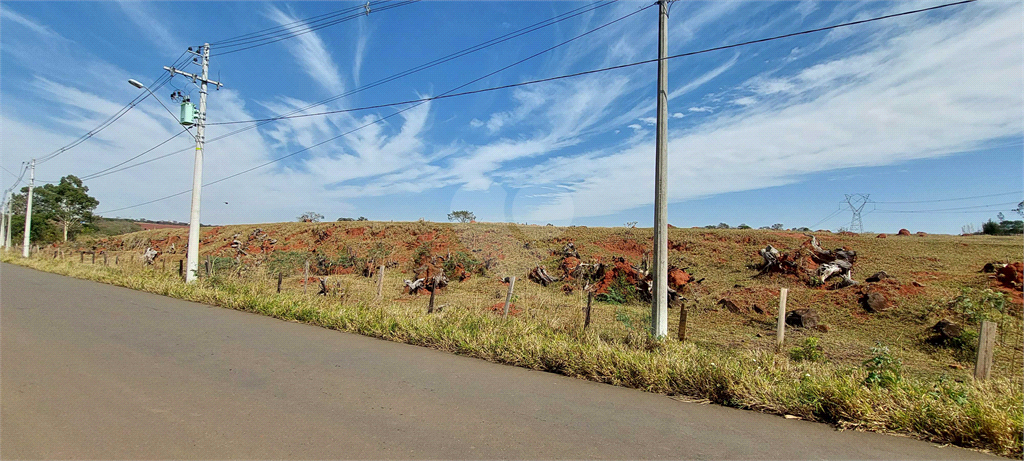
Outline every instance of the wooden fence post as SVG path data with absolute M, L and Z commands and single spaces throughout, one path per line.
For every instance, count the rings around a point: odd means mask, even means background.
M 377 298 L 382 297 L 382 290 L 383 286 L 384 274 L 385 265 L 381 264 L 379 268 L 378 280 L 377 293 Z
M 212 263 L 211 255 L 207 254 L 207 275 L 211 275 L 214 273 L 215 269 L 213 262 Z
M 179 262 L 178 275 L 183 278 L 184 276 L 184 259 L 180 259 Z
M 515 281 L 517 277 L 513 276 L 510 279 L 509 287 L 507 293 L 506 299 L 504 304 L 503 313 L 503 317 L 507 317 L 508 315 L 511 298 L 513 294 Z
M 58 251 L 56 250 L 55 249 L 53 258 L 56 259 L 57 259 Z
M 107 254 L 104 250 L 103 257 L 103 262 L 104 266 L 106 266 L 108 265 Z
M 438 277 L 436 276 L 432 280 L 430 296 L 429 300 L 427 313 L 429 314 L 434 312 L 435 294 L 437 289 Z
M 783 346 L 785 330 L 786 302 L 787 302 L 788 290 L 787 288 L 780 288 L 780 297 L 778 313 L 777 330 L 777 347 L 780 351 Z
M 686 328 L 687 320 L 687 310 L 685 306 L 681 306 L 680 311 L 680 319 L 678 329 L 678 339 L 681 343 L 685 341 Z
M 982 321 L 979 337 L 978 352 L 976 361 L 975 374 L 975 379 L 989 379 L 991 372 L 997 329 L 997 323 L 990 321 Z
M 283 278 L 283 273 L 279 272 L 278 276 L 277 285 L 277 294 L 281 293 L 281 290 Z
M 95 250 L 92 254 L 92 264 L 95 265 L 96 261 L 96 255 Z
M 307 293 L 307 289 L 309 274 L 309 262 L 310 261 L 306 260 L 304 266 L 304 271 L 303 290 L 303 294 L 306 295 Z
M 115 266 L 119 265 L 119 255 L 115 255 Z
M 584 331 L 588 328 L 591 322 L 591 315 L 593 296 L 593 291 L 588 290 L 587 302 L 585 310 L 585 316 Z
M 83 250 L 80 254 L 80 263 L 84 263 L 84 256 L 85 252 Z

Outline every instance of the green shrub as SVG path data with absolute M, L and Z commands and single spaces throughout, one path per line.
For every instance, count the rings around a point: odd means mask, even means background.
M 892 356 L 888 347 L 883 345 L 880 342 L 870 349 L 870 353 L 874 355 L 862 363 L 867 369 L 868 373 L 864 381 L 866 385 L 877 387 L 891 388 L 897 385 L 901 380 L 901 374 L 902 362 Z
M 818 343 L 818 338 L 812 336 L 805 339 L 803 343 L 798 347 L 791 349 L 789 353 L 792 360 L 797 361 L 802 361 L 819 362 L 824 360 L 824 356 Z

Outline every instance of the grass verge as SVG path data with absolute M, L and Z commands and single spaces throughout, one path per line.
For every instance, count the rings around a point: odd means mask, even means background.
M 962 382 L 901 377 L 898 369 L 888 370 L 892 379 L 871 381 L 872 369 L 808 361 L 794 361 L 782 353 L 724 350 L 669 340 L 657 341 L 636 333 L 621 340 L 608 341 L 598 332 L 548 324 L 525 317 L 502 318 L 486 311 L 453 308 L 428 316 L 419 305 L 353 298 L 341 303 L 336 299 L 303 295 L 295 292 L 276 294 L 270 284 L 246 283 L 227 277 L 212 277 L 187 286 L 171 274 L 134 268 L 82 265 L 68 260 L 24 259 L 3 253 L 0 260 L 48 272 L 106 283 L 167 296 L 421 346 L 496 362 L 653 392 L 706 400 L 718 404 L 776 414 L 788 414 L 845 428 L 905 434 L 930 441 L 989 451 L 1007 457 L 1021 458 L 1024 427 L 1024 391 L 1010 379 L 1002 378 L 981 382 Z

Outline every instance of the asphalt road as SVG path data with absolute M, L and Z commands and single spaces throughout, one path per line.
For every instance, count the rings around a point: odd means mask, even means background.
M 664 396 L 496 364 L 434 351 L 35 271 L 5 264 L 0 269 L 0 458 L 36 458 L 169 459 L 279 458 L 524 459 L 578 458 L 931 459 L 980 459 L 993 457 L 966 450 L 881 434 L 833 430 L 829 426 L 716 406 L 680 402 Z

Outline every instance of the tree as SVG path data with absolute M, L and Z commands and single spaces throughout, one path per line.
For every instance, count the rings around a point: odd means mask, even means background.
M 750 226 L 746 224 L 739 224 L 741 225 L 737 226 L 737 229 L 751 229 L 751 226 Z
M 316 223 L 320 222 L 324 217 L 324 215 L 311 211 L 307 211 L 301 215 L 297 218 L 299 222 L 311 222 Z
M 83 185 L 82 181 L 74 175 L 64 176 L 57 184 L 45 184 L 33 189 L 32 231 L 31 240 L 38 242 L 51 242 L 61 238 L 66 242 L 85 226 L 93 221 L 93 211 L 99 204 L 98 200 L 88 195 L 88 187 Z M 28 188 L 24 187 L 21 193 L 13 197 L 12 236 L 23 233 Z M 14 225 L 16 221 L 21 227 L 21 231 Z
M 355 220 L 357 221 L 367 221 L 369 220 L 365 217 L 361 216 L 360 217 Z
M 457 221 L 461 223 L 467 223 L 476 220 L 475 214 L 469 211 L 465 210 L 461 210 L 459 211 L 453 211 L 447 215 L 449 221 L 453 222 Z
M 783 224 L 779 223 L 776 223 L 771 226 L 772 231 L 773 230 L 781 230 L 784 228 Z
M 730 226 L 726 223 L 719 223 L 716 227 L 716 228 L 721 229 L 730 229 Z
M 39 188 L 40 206 L 41 210 L 50 216 L 53 221 L 62 229 L 63 241 L 68 241 L 69 230 L 74 232 L 80 229 L 85 224 L 91 223 L 93 218 L 92 212 L 99 204 L 98 200 L 88 195 L 89 188 L 83 185 L 82 181 L 74 175 L 62 177 L 58 184 L 45 184 Z
M 1017 212 L 1021 217 L 1024 217 L 1024 201 L 1021 201 L 1018 205 L 1013 211 Z
M 354 218 L 346 217 L 339 217 L 337 220 L 337 222 L 348 222 L 355 221 L 355 219 Z

